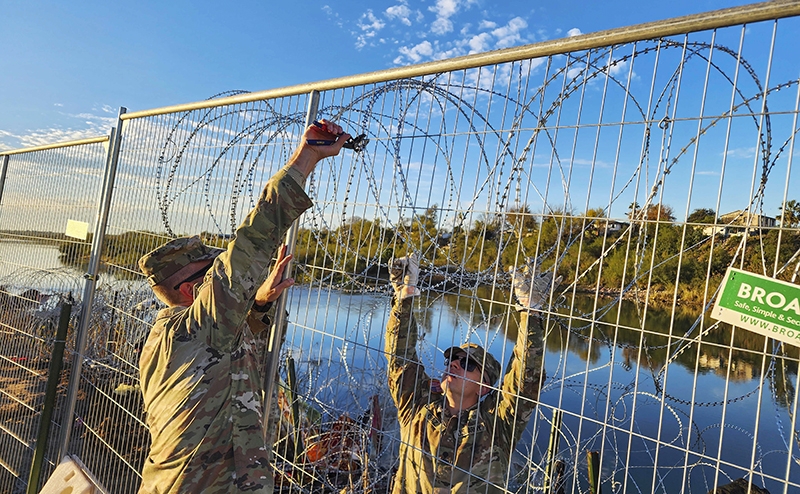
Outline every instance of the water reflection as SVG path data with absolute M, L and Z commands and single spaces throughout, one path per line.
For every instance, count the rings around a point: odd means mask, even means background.
M 584 460 L 586 450 L 603 451 L 604 475 L 618 478 L 618 488 L 673 492 L 686 482 L 700 493 L 705 481 L 718 467 L 734 479 L 747 473 L 755 447 L 756 473 L 779 479 L 786 477 L 788 446 L 796 440 L 791 427 L 798 367 L 796 348 L 775 349 L 763 337 L 699 318 L 700 311 L 680 309 L 676 311 L 647 307 L 646 311 L 627 300 L 613 306 L 596 321 L 591 318 L 595 300 L 584 295 L 575 299 L 571 310 L 560 309 L 546 336 L 546 381 L 540 397 L 541 404 L 520 443 L 518 460 L 534 484 L 540 482 L 554 408 L 565 411 L 560 456 L 570 465 Z M 391 424 L 393 407 L 386 391 L 383 333 L 389 306 L 389 295 L 373 294 L 351 295 L 296 286 L 291 297 L 290 318 L 295 325 L 287 338 L 287 348 L 300 357 L 305 395 L 333 418 L 345 413 L 356 414 L 369 406 L 370 396 L 379 395 L 386 415 L 384 424 Z M 438 375 L 443 369 L 442 349 L 471 340 L 487 347 L 505 366 L 510 358 L 519 318 L 508 306 L 508 294 L 483 291 L 474 293 L 425 294 L 418 299 L 416 315 L 421 329 L 418 352 L 430 375 Z M 800 472 L 790 467 L 789 478 L 800 481 Z M 783 460 L 774 462 L 772 458 L 782 450 Z

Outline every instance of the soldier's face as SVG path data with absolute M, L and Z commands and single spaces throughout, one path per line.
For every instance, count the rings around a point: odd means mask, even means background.
M 451 395 L 469 396 L 476 395 L 480 396 L 482 386 L 480 383 L 482 376 L 481 368 L 476 365 L 468 365 L 462 366 L 461 359 L 454 358 L 451 360 L 447 361 L 447 369 L 444 374 L 442 379 L 441 386 L 444 392 Z

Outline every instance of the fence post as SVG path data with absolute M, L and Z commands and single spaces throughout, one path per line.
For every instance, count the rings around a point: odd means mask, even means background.
M 0 204 L 2 204 L 2 200 L 7 171 L 9 160 L 9 155 L 2 155 L 2 165 L 0 165 Z
M 293 457 L 295 462 L 305 449 L 302 436 L 300 429 L 301 423 L 299 405 L 300 407 L 297 389 L 297 383 L 294 358 L 290 354 L 287 358 L 287 383 L 290 391 L 286 395 L 290 397 L 292 423 L 294 438 L 294 452 Z
M 553 413 L 550 437 L 547 452 L 547 462 L 546 466 L 544 490 L 545 494 L 550 494 L 554 485 L 555 459 L 558 453 L 560 438 L 560 431 L 562 423 L 563 411 L 559 409 L 554 409 Z
M 70 374 L 66 404 L 66 409 L 58 457 L 62 458 L 68 454 L 68 450 L 78 390 L 80 383 L 80 377 L 93 301 L 95 293 L 98 273 L 111 200 L 119 156 L 122 131 L 122 123 L 121 116 L 127 111 L 125 107 L 120 107 L 116 127 L 112 128 L 111 132 L 101 195 L 92 241 L 92 250 L 85 278 L 85 283 L 76 338 L 75 353 Z
M 52 416 L 55 408 L 57 387 L 61 374 L 64 351 L 72 306 L 72 302 L 64 302 L 61 307 L 58 328 L 49 366 L 44 405 L 41 416 L 34 454 L 27 485 L 27 494 L 35 494 L 39 492 L 39 484 L 41 467 L 48 444 Z
M 286 308 L 288 292 L 284 291 L 278 299 L 275 320 L 268 343 L 265 368 L 267 371 L 264 380 L 265 397 L 263 419 L 265 434 L 268 429 L 274 390 L 282 339 L 281 334 L 286 323 Z M 319 103 L 319 91 L 313 90 L 309 95 L 309 99 L 304 130 L 316 119 Z M 295 220 L 286 235 L 287 254 L 294 254 L 299 227 Z M 291 277 L 292 264 L 289 263 L 284 272 L 284 278 Z
M 595 451 L 587 451 L 587 461 L 589 484 L 589 492 L 592 494 L 601 494 L 602 490 L 600 482 L 600 469 L 599 452 Z

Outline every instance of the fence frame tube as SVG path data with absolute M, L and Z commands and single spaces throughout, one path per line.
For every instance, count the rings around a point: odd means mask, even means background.
M 47 448 L 52 416 L 55 409 L 57 386 L 60 379 L 67 334 L 72 307 L 72 302 L 64 302 L 61 306 L 56 338 L 48 371 L 44 407 L 42 411 L 33 459 L 28 479 L 27 494 L 36 494 L 39 490 L 39 486 L 42 462 Z
M 3 155 L 2 159 L 2 163 L 0 166 L 0 205 L 2 205 L 3 192 L 6 179 L 7 172 L 9 160 L 9 155 Z
M 120 150 L 122 131 L 122 123 L 121 116 L 128 110 L 124 107 L 120 107 L 116 127 L 111 129 L 106 165 L 97 218 L 92 241 L 92 248 L 87 273 L 83 276 L 86 280 L 81 305 L 81 310 L 76 339 L 75 353 L 71 370 L 66 405 L 66 409 L 58 457 L 62 458 L 67 455 L 80 380 L 83 356 L 85 349 L 93 299 L 96 289 L 97 278 L 108 219 Z
M 265 434 L 268 429 L 270 412 L 272 405 L 273 397 L 282 341 L 281 333 L 287 323 L 286 308 L 289 293 L 285 290 L 278 298 L 274 325 L 271 330 L 265 367 L 267 371 L 264 377 L 264 396 L 263 429 Z M 305 128 L 311 125 L 316 118 L 318 111 L 320 95 L 319 91 L 310 91 L 306 115 Z M 287 233 L 285 243 L 287 247 L 287 254 L 294 255 L 299 226 L 296 220 L 290 227 Z M 291 260 L 284 269 L 283 278 L 291 277 L 292 265 Z

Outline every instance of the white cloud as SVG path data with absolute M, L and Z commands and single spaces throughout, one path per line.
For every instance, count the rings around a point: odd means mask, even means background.
M 610 74 L 615 76 L 620 74 L 626 71 L 626 70 L 630 65 L 627 60 L 616 60 L 611 62 L 609 69 Z
M 491 42 L 492 38 L 490 34 L 485 32 L 478 35 L 474 36 L 468 41 L 468 45 L 470 49 L 470 53 L 477 53 L 489 50 L 491 47 Z
M 479 24 L 478 28 L 483 30 L 484 29 L 493 29 L 497 27 L 497 23 L 487 20 L 482 20 Z
M 59 107 L 63 107 L 63 104 L 59 103 L 55 103 L 54 106 Z
M 368 9 L 360 18 L 357 24 L 361 32 L 357 37 L 356 47 L 360 49 L 367 45 L 368 41 L 376 36 L 377 32 L 385 27 L 385 23 L 377 17 L 376 17 L 371 9 Z
M 341 19 L 338 13 L 328 5 L 323 5 L 322 10 L 328 15 L 329 19 L 333 21 L 339 28 L 343 28 L 344 24 Z
M 756 147 L 747 147 L 745 148 L 739 148 L 729 149 L 726 153 L 722 153 L 728 157 L 736 159 L 751 159 L 755 156 L 756 152 Z
M 25 148 L 44 145 L 96 137 L 107 134 L 109 129 L 102 130 L 91 122 L 86 122 L 90 127 L 83 129 L 74 129 L 70 128 L 64 129 L 57 128 L 45 129 L 41 129 L 27 132 L 23 135 L 18 135 L 5 131 L 0 131 L 0 137 L 5 141 L 14 140 L 19 144 L 15 145 L 2 144 L 5 149 L 12 149 Z
M 475 0 L 436 0 L 436 5 L 429 7 L 429 11 L 434 12 L 438 18 L 431 24 L 431 33 L 438 35 L 443 35 L 453 31 L 453 23 L 450 19 L 463 8 L 468 8 L 477 1 Z
M 437 14 L 437 17 L 449 18 L 457 12 L 461 3 L 460 0 L 436 0 L 435 6 L 429 7 L 429 10 Z
M 411 26 L 412 23 L 410 18 L 412 13 L 411 9 L 408 6 L 406 1 L 402 1 L 399 5 L 392 6 L 386 9 L 384 13 L 386 17 L 390 19 L 390 20 L 395 19 L 399 20 L 401 23 L 407 26 Z
M 112 127 L 116 125 L 117 117 L 109 117 L 92 113 L 85 112 L 76 114 L 60 113 L 66 116 L 78 120 L 75 124 L 76 128 L 70 127 L 57 127 L 33 130 L 26 130 L 22 133 L 16 133 L 5 130 L 0 130 L 0 149 L 7 150 L 24 148 L 77 140 L 107 135 Z M 107 112 L 106 108 L 116 113 L 112 106 L 104 105 L 102 111 Z
M 438 17 L 431 25 L 431 32 L 438 35 L 443 35 L 453 30 L 453 23 L 448 18 Z
M 580 29 L 576 28 L 571 28 L 573 29 L 568 30 L 567 35 L 568 37 L 572 37 L 581 35 L 583 34 Z
M 492 33 L 497 39 L 495 46 L 497 49 L 509 47 L 519 43 L 522 39 L 521 32 L 528 26 L 526 21 L 520 17 L 512 18 L 507 25 L 493 30 Z
M 580 67 L 576 67 L 570 68 L 567 72 L 567 76 L 570 80 L 571 79 L 575 78 L 583 72 L 584 68 L 583 66 L 578 66 Z
M 404 46 L 399 49 L 401 55 L 408 58 L 411 62 L 416 63 L 420 62 L 424 58 L 430 58 L 433 54 L 433 45 L 428 41 L 426 40 L 410 48 Z M 401 57 L 397 57 L 394 63 L 402 63 Z

